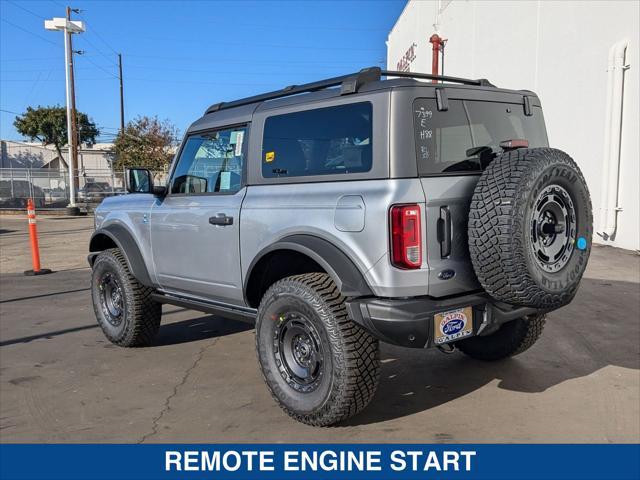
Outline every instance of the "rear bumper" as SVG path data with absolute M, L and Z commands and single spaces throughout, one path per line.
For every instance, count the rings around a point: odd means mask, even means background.
M 515 307 L 494 301 L 485 292 L 441 299 L 427 297 L 417 297 L 405 299 L 377 298 L 379 297 L 358 298 L 348 301 L 346 306 L 350 317 L 377 338 L 383 341 L 400 346 L 418 348 L 427 348 L 435 345 L 434 338 L 434 318 L 436 314 L 471 306 L 473 313 L 473 335 L 479 335 L 492 331 L 498 325 L 524 316 L 544 312 L 538 309 L 523 307 Z

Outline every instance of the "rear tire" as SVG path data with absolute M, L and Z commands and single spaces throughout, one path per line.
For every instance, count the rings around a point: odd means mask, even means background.
M 326 273 L 309 273 L 289 277 L 274 283 L 264 295 L 258 311 L 256 327 L 256 350 L 263 376 L 274 399 L 287 414 L 300 422 L 315 426 L 328 426 L 351 417 L 365 408 L 374 396 L 380 376 L 379 351 L 378 341 L 349 318 L 344 304 L 345 300 L 331 278 Z
M 542 333 L 546 319 L 544 313 L 521 318 L 505 323 L 494 333 L 484 336 L 477 336 L 462 340 L 456 343 L 456 347 L 465 354 L 475 359 L 487 361 L 493 361 L 508 358 L 519 354 L 530 348 L 538 339 Z
M 149 346 L 159 329 L 161 318 L 161 304 L 152 300 L 153 289 L 142 285 L 131 273 L 122 253 L 118 248 L 102 251 L 96 258 L 93 265 L 91 288 L 93 304 L 96 317 L 106 337 L 114 344 L 125 347 Z

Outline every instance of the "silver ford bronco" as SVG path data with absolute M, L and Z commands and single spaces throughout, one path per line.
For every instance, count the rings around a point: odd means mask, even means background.
M 475 359 L 496 360 L 519 354 L 534 344 L 544 328 L 545 313 L 568 304 L 574 296 L 590 255 L 592 228 L 591 202 L 585 181 L 575 162 L 565 153 L 549 147 L 540 101 L 534 92 L 500 89 L 487 81 L 372 69 L 212 106 L 190 126 L 171 167 L 167 185 L 156 185 L 149 170 L 127 170 L 127 196 L 106 198 L 95 212 L 95 232 L 90 241 L 93 307 L 98 321 L 109 341 L 127 347 L 150 345 L 159 329 L 164 302 L 236 320 L 254 321 L 257 355 L 266 384 L 278 404 L 293 418 L 310 425 L 327 426 L 356 415 L 372 400 L 379 380 L 379 341 L 412 348 L 457 349 Z

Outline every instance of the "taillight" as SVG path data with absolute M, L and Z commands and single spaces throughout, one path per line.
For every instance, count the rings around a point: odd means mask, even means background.
M 422 261 L 421 220 L 421 213 L 420 206 L 415 204 L 393 206 L 390 211 L 391 244 L 392 264 L 398 268 L 409 269 L 415 269 L 420 268 Z

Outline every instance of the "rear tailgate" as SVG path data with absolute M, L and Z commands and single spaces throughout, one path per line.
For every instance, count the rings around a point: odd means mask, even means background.
M 490 161 L 491 152 L 500 152 L 499 142 L 514 139 L 528 140 L 530 147 L 542 147 L 548 145 L 542 112 L 537 99 L 527 106 L 527 113 L 522 103 L 514 103 L 514 98 L 522 101 L 522 95 L 493 93 L 492 101 L 462 98 L 455 98 L 456 89 L 451 88 L 446 110 L 438 111 L 436 100 L 432 98 L 416 98 L 413 103 L 415 140 L 418 169 L 426 201 L 426 215 L 425 228 L 429 274 L 429 295 L 439 297 L 471 291 L 480 288 L 471 264 L 467 238 L 468 213 L 474 189 L 484 166 Z M 488 147 L 479 154 L 477 147 Z
M 467 227 L 469 203 L 479 176 L 456 176 L 457 177 L 422 178 L 421 181 L 426 200 L 426 210 L 425 214 L 426 228 L 427 261 L 430 270 L 428 295 L 439 297 L 480 289 L 470 260 L 467 236 Z

